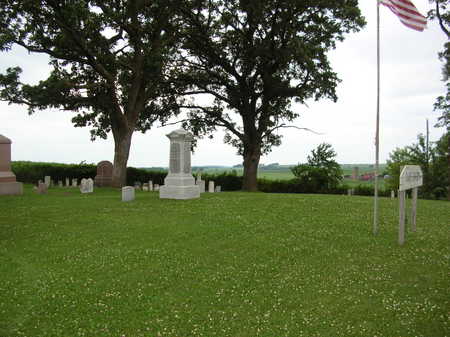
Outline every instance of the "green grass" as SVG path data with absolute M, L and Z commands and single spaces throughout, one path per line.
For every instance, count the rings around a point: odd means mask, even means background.
M 244 336 L 397 337 L 414 336 L 435 337 L 450 336 L 449 257 L 448 235 L 450 214 L 450 203 L 442 201 L 419 200 L 416 233 L 408 232 L 406 244 L 400 248 L 397 243 L 398 201 L 380 198 L 380 233 L 376 236 L 371 235 L 373 198 L 324 195 L 273 194 L 230 192 L 203 195 L 200 199 L 183 201 L 160 200 L 156 192 L 138 192 L 134 202 L 122 203 L 118 189 L 96 189 L 92 195 L 81 195 L 76 189 L 51 189 L 48 195 L 35 195 L 28 185 L 22 197 L 0 196 L 0 337 L 101 336 L 178 336 Z

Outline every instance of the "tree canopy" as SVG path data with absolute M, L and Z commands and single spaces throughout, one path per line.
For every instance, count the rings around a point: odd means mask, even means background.
M 448 1 L 444 0 L 430 0 L 430 3 L 434 4 L 434 8 L 428 12 L 428 19 L 437 20 L 441 29 L 449 40 L 444 45 L 444 49 L 438 54 L 439 58 L 443 63 L 442 72 L 442 79 L 446 86 L 447 94 L 437 97 L 436 101 L 434 105 L 434 109 L 443 113 L 439 118 L 436 126 L 450 128 L 450 84 L 449 80 L 450 72 L 450 10 Z
M 260 0 L 247 1 L 237 0 L 221 1 L 198 0 L 190 2 L 191 7 L 184 7 L 184 53 L 180 54 L 179 65 L 183 72 L 179 79 L 184 85 L 189 85 L 191 89 L 183 94 L 204 94 L 213 98 L 213 104 L 192 103 L 182 105 L 191 109 L 189 125 L 197 135 L 211 134 L 218 126 L 226 129 L 225 142 L 235 146 L 244 159 L 244 190 L 257 190 L 256 177 L 260 156 L 270 151 L 272 147 L 281 144 L 281 135 L 276 132 L 301 114 L 291 106 L 293 101 L 303 104 L 309 99 L 319 100 L 325 97 L 337 101 L 335 89 L 339 81 L 337 74 L 332 70 L 327 53 L 336 47 L 336 43 L 343 40 L 345 33 L 358 31 L 365 23 L 359 9 L 357 0 L 334 1 L 330 0 Z
M 292 172 L 299 182 L 307 191 L 314 192 L 326 191 L 337 187 L 342 179 L 343 175 L 341 166 L 336 162 L 335 158 L 337 155 L 330 143 L 322 143 L 317 148 L 312 150 L 311 155 L 308 155 L 306 164 L 300 164 L 291 168 Z
M 419 189 L 419 193 L 424 197 L 431 198 L 444 198 L 448 192 L 449 184 L 449 179 L 447 173 L 447 155 L 446 150 L 449 139 L 449 135 L 445 134 L 436 142 L 432 142 L 428 147 L 425 138 L 421 133 L 417 137 L 417 142 L 402 148 L 397 148 L 389 154 L 386 171 L 390 177 L 387 182 L 387 188 L 395 190 L 399 189 L 399 178 L 402 165 L 419 165 L 423 173 L 423 186 Z
M 42 53 L 50 56 L 51 74 L 36 85 L 28 85 L 20 82 L 20 67 L 10 67 L 5 74 L 0 76 L 0 99 L 11 103 L 26 104 L 31 112 L 52 107 L 75 112 L 76 116 L 72 120 L 75 126 L 90 126 L 92 137 L 106 137 L 110 130 L 114 136 L 115 146 L 113 181 L 116 186 L 124 185 L 126 168 L 133 131 L 146 132 L 155 121 L 166 121 L 177 109 L 171 87 L 167 80 L 170 61 L 176 47 L 177 20 L 174 12 L 178 1 L 166 0 L 114 0 L 108 1 L 94 0 L 66 1 L 46 0 L 4 0 L 0 9 L 0 51 L 9 51 L 14 44 L 23 47 L 32 53 Z

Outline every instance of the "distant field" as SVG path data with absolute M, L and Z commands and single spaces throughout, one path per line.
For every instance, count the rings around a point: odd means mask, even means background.
M 263 178 L 271 180 L 288 180 L 294 178 L 289 166 L 285 166 L 280 169 L 270 170 L 258 169 L 258 178 Z M 202 171 L 214 174 L 219 174 L 225 172 L 230 172 L 233 170 L 242 175 L 243 171 L 242 168 L 237 168 L 233 169 L 229 168 L 216 168 L 212 169 L 206 169 Z M 345 178 L 343 182 L 351 187 L 359 185 L 368 186 L 372 186 L 374 181 L 368 181 L 356 180 Z M 364 164 L 364 165 L 357 165 L 359 168 L 359 174 L 363 174 L 369 172 L 373 172 L 373 165 Z M 354 166 L 347 164 L 342 166 L 344 175 L 351 175 Z M 386 165 L 382 163 L 379 170 L 381 172 L 385 169 Z M 380 179 L 380 188 L 384 188 L 384 183 L 383 179 Z

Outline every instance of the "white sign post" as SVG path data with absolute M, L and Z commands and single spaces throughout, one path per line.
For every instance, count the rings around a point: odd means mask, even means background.
M 402 245 L 405 241 L 405 200 L 406 190 L 412 189 L 412 200 L 411 219 L 412 231 L 416 231 L 416 215 L 417 201 L 418 187 L 423 186 L 423 175 L 419 165 L 405 165 L 401 170 L 400 176 L 399 193 L 398 191 L 399 203 L 399 244 Z

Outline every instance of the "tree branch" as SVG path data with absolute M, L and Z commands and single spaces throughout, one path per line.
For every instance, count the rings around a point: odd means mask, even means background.
M 445 26 L 442 19 L 439 8 L 439 1 L 437 0 L 435 0 L 436 6 L 436 15 L 438 18 L 439 23 L 442 30 L 448 36 L 446 37 L 450 39 L 450 33 L 448 29 Z
M 320 133 L 308 128 L 303 128 L 292 125 L 289 125 L 281 124 L 271 129 L 267 130 L 266 134 L 267 133 L 271 133 L 276 130 L 280 128 L 294 128 L 300 130 L 311 132 L 318 135 L 323 135 L 323 133 Z

